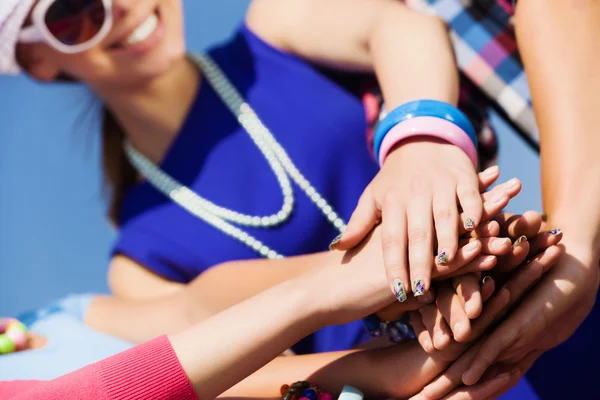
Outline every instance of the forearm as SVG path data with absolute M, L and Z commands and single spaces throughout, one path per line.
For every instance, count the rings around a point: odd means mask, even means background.
M 597 67 L 600 63 L 600 54 L 597 50 L 597 44 L 600 40 L 600 2 L 593 0 L 583 0 L 573 1 L 519 0 L 517 10 L 517 38 L 527 73 L 541 138 L 541 149 L 544 208 L 553 224 L 565 230 L 565 240 L 575 239 L 586 244 L 599 243 L 600 211 L 600 158 L 597 153 L 600 143 L 600 133 L 597 126 L 597 113 L 600 108 L 600 77 Z
M 259 259 L 228 262 L 211 268 L 199 276 L 185 288 L 184 298 L 186 317 L 190 324 L 196 323 L 251 297 L 269 288 L 286 281 L 295 278 L 316 267 L 322 267 L 328 263 L 339 261 L 340 255 L 325 252 L 309 255 L 285 258 L 280 260 Z
M 389 109 L 410 100 L 425 98 L 441 100 L 454 104 L 458 101 L 458 74 L 451 45 L 446 27 L 442 21 L 432 16 L 410 10 L 397 0 L 254 0 L 248 16 L 248 24 L 269 42 L 315 63 L 351 71 L 375 72 Z
M 195 326 L 181 333 L 171 336 L 171 342 L 181 364 L 200 398 L 205 399 L 214 398 L 266 364 L 302 338 L 323 326 L 326 320 L 315 299 L 319 293 L 309 285 L 303 285 L 301 281 L 284 283 L 226 310 Z M 237 327 L 242 329 L 231 329 Z
M 439 356 L 426 354 L 415 340 L 405 343 L 375 350 L 360 350 L 314 354 L 301 356 L 279 357 L 223 394 L 223 396 L 232 397 L 268 398 L 280 396 L 279 389 L 282 384 L 287 384 L 300 380 L 307 380 L 315 383 L 330 393 L 338 394 L 346 384 L 360 389 L 368 398 L 383 397 L 406 398 L 418 392 L 450 364 Z
M 161 335 L 177 333 L 259 293 L 282 282 L 299 276 L 314 267 L 320 267 L 340 256 L 328 253 L 321 253 L 312 255 L 288 258 L 281 260 L 270 260 L 262 259 L 228 262 L 209 269 L 188 285 L 172 294 L 149 300 L 136 300 L 105 296 L 99 296 L 94 299 L 86 316 L 86 324 L 102 332 L 136 343 L 140 343 Z

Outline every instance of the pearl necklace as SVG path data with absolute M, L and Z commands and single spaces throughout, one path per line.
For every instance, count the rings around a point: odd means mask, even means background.
M 236 117 L 265 158 L 276 177 L 283 196 L 283 204 L 279 212 L 266 216 L 258 216 L 243 214 L 217 205 L 200 196 L 186 186 L 178 182 L 133 147 L 129 141 L 125 143 L 126 153 L 130 161 L 140 174 L 157 189 L 192 214 L 228 235 L 240 241 L 257 252 L 262 256 L 271 259 L 284 258 L 282 256 L 252 236 L 227 221 L 240 225 L 265 228 L 279 225 L 287 221 L 294 208 L 294 198 L 290 178 L 300 187 L 334 227 L 343 233 L 346 225 L 324 198 L 310 183 L 297 168 L 285 150 L 277 141 L 271 132 L 262 122 L 258 116 L 233 85 L 214 61 L 206 53 L 192 56 L 206 78 L 222 101 Z

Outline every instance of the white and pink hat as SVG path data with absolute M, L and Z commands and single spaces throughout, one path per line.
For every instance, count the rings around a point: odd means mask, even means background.
M 19 35 L 24 23 L 28 16 L 36 0 L 0 0 L 0 75 L 9 74 L 14 75 L 19 73 L 21 69 L 18 64 L 16 58 L 16 47 Z

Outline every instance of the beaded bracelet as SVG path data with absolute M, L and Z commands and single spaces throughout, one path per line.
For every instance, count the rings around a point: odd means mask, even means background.
M 387 321 L 380 319 L 376 314 L 372 314 L 362 319 L 364 326 L 368 333 L 373 337 L 386 337 L 390 342 L 397 343 L 416 338 L 416 336 L 413 329 L 407 314 L 398 320 L 394 321 Z
M 406 120 L 417 117 L 433 117 L 449 121 L 465 132 L 475 148 L 477 148 L 477 138 L 475 130 L 473 126 L 465 114 L 457 108 L 445 102 L 434 100 L 425 99 L 406 103 L 389 112 L 385 118 L 378 124 L 374 136 L 374 153 L 377 160 L 379 160 L 380 147 L 387 133 L 396 125 Z M 430 132 L 421 132 L 421 134 L 430 134 Z M 430 136 L 436 136 L 433 131 Z
M 282 396 L 282 400 L 334 400 L 331 394 L 320 389 L 317 386 L 305 381 L 299 381 L 289 385 L 286 384 L 281 386 L 280 391 Z
M 0 321 L 0 354 L 8 354 L 25 349 L 27 342 L 27 329 L 23 323 L 13 318 L 2 318 Z

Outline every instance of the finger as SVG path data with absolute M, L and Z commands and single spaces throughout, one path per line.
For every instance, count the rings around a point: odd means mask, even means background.
M 504 208 L 508 204 L 510 200 L 510 196 L 506 192 L 498 190 L 494 190 L 483 194 L 483 213 L 481 219 L 483 221 L 489 221 Z M 459 235 L 463 235 L 470 231 L 465 228 L 464 224 L 459 224 Z M 464 221 L 468 216 L 463 212 L 460 217 Z
M 494 279 L 489 276 L 484 276 L 481 283 L 481 294 L 482 300 L 484 303 L 488 301 L 494 293 L 495 289 L 495 283 Z
M 467 385 L 472 385 L 476 383 L 491 364 L 493 364 L 500 354 L 508 349 L 509 346 L 519 339 L 521 329 L 518 327 L 526 326 L 527 321 L 518 321 L 518 316 L 512 315 L 490 334 L 490 337 L 486 340 L 477 354 L 470 367 L 463 375 L 463 382 Z M 503 290 L 507 290 L 510 294 L 511 304 L 519 298 L 531 287 L 535 284 L 560 256 L 560 249 L 555 246 L 549 248 L 543 253 L 524 267 L 518 270 L 513 278 L 505 286 Z
M 512 200 L 522 189 L 522 185 L 521 181 L 517 178 L 513 178 L 496 186 L 490 191 L 488 193 L 496 190 L 506 192 Z
M 409 314 L 412 327 L 416 337 L 419 343 L 425 352 L 430 354 L 436 351 L 433 346 L 433 342 L 429 333 L 422 320 L 421 314 L 417 311 L 414 311 Z
M 433 252 L 433 223 L 431 198 L 421 197 L 416 197 L 410 203 L 407 210 L 408 242 L 408 250 L 410 277 L 412 285 L 411 287 L 415 297 L 423 296 L 429 290 L 433 264 L 433 260 L 431 256 Z
M 489 188 L 500 176 L 500 171 L 498 166 L 492 166 L 478 174 L 479 186 L 479 193 L 483 192 Z
M 562 230 L 558 229 L 553 229 L 549 231 L 542 232 L 529 241 L 530 245 L 529 253 L 528 257 L 533 257 L 545 249 L 551 246 L 556 245 L 561 241 L 562 237 Z
M 448 347 L 451 343 L 452 339 L 452 333 L 446 321 L 440 311 L 436 307 L 435 314 L 435 320 L 433 330 L 433 341 L 434 347 L 438 350 L 443 350 Z
M 411 295 L 404 303 L 395 302 L 379 311 L 375 314 L 381 319 L 387 321 L 395 321 L 400 319 L 406 312 L 413 311 L 417 310 L 423 306 L 422 302 L 416 301 L 418 300 Z M 431 300 L 433 303 L 434 297 Z
M 455 200 L 454 188 L 450 185 L 449 187 L 436 189 L 436 194 L 433 200 L 433 211 L 435 231 L 437 236 L 438 252 L 436 259 L 436 264 L 444 264 L 454 260 L 458 246 L 458 209 Z
M 433 347 L 432 351 L 436 351 L 434 337 L 436 325 L 436 321 L 438 312 L 437 308 L 435 304 L 429 304 L 419 309 L 418 311 L 421 315 L 421 320 L 427 331 Z
M 439 310 L 452 331 L 454 339 L 458 342 L 463 342 L 471 335 L 471 324 L 467 315 L 464 310 L 460 300 L 450 285 L 441 285 L 438 291 L 436 302 Z
M 481 224 L 471 233 L 474 238 L 482 238 L 497 237 L 500 232 L 500 227 L 497 221 L 488 221 Z
M 514 215 L 506 213 L 498 215 L 495 219 L 500 225 L 500 236 L 509 237 L 514 240 L 523 235 L 529 238 L 534 237 L 539 232 L 542 222 L 541 214 L 534 211 L 528 211 L 521 215 Z
M 466 387 L 460 387 L 448 395 L 442 398 L 444 400 L 481 400 L 496 399 L 498 395 L 505 392 L 518 383 L 518 372 L 506 372 L 501 374 L 500 374 L 489 380 L 483 382 L 474 386 Z
M 359 199 L 358 205 L 352 214 L 345 231 L 333 240 L 330 245 L 330 249 L 344 251 L 351 249 L 358 245 L 372 230 L 379 220 L 381 216 L 372 193 L 370 186 L 368 186 Z M 395 207 L 400 206 L 396 203 Z
M 494 271 L 495 274 L 506 273 L 512 271 L 517 267 L 523 263 L 527 257 L 529 253 L 529 243 L 527 237 L 523 235 L 516 240 L 512 245 L 509 253 L 503 257 L 499 258 L 498 264 Z
M 481 313 L 483 305 L 483 300 L 480 291 L 481 289 L 479 275 L 472 273 L 453 278 L 453 283 L 458 297 L 468 318 L 473 319 L 477 318 Z
M 387 195 L 382 214 L 382 218 L 384 222 L 382 225 L 382 247 L 384 264 L 388 281 L 397 300 L 402 303 L 407 300 L 407 293 L 409 289 L 409 279 L 407 267 L 407 259 L 406 250 L 407 246 L 406 227 L 406 216 L 402 208 L 398 206 L 398 202 L 395 196 Z
M 466 265 L 464 267 L 460 268 L 455 271 L 451 271 L 444 275 L 444 278 L 449 278 L 463 275 L 469 273 L 483 272 L 488 271 L 494 268 L 498 261 L 498 257 L 491 255 L 479 255 Z
M 466 230 L 471 231 L 477 227 L 482 222 L 483 205 L 482 198 L 479 192 L 476 182 L 470 179 L 464 179 L 457 184 L 456 193 L 465 218 L 463 220 L 464 226 Z
M 484 238 L 480 239 L 482 245 L 482 249 L 481 253 L 483 254 L 500 256 L 508 254 L 511 250 L 512 243 L 510 239 L 505 237 L 492 237 L 490 238 Z
M 474 260 L 478 256 L 481 251 L 481 244 L 479 240 L 475 239 L 470 242 L 466 242 L 464 246 L 460 247 L 455 257 L 452 261 L 443 264 L 437 263 L 434 264 L 434 268 L 432 272 L 432 277 L 438 277 L 446 275 L 458 270 L 464 267 Z
M 462 374 L 469 366 L 477 351 L 481 345 L 480 340 L 469 349 L 455 361 L 442 374 L 425 386 L 421 392 L 423 398 L 430 399 L 440 399 L 462 384 Z

